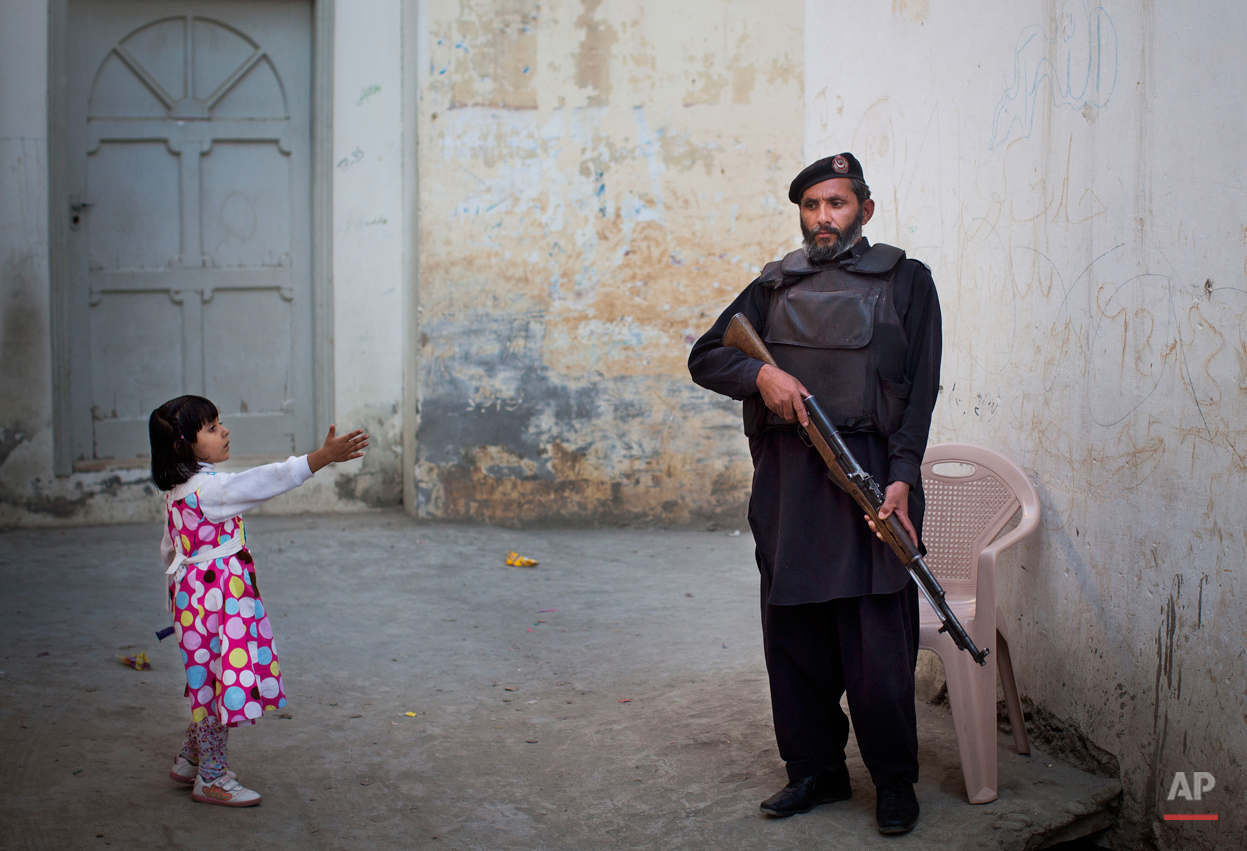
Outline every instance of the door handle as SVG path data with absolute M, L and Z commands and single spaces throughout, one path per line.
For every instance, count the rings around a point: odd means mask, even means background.
M 80 194 L 72 194 L 69 199 L 70 213 L 70 226 L 71 230 L 76 231 L 80 229 L 81 223 L 81 213 L 89 207 L 94 206 L 94 202 L 84 201 Z

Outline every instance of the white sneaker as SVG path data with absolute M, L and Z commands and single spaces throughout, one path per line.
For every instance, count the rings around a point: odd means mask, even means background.
M 261 804 L 261 794 L 240 785 L 233 776 L 226 774 L 209 784 L 205 783 L 202 777 L 196 776 L 191 799 L 198 802 L 234 807 L 246 807 Z
M 170 779 L 177 783 L 189 786 L 193 784 L 198 773 L 198 764 L 191 762 L 179 753 L 173 766 L 170 770 Z M 227 770 L 227 775 L 231 778 L 236 778 L 236 773 Z

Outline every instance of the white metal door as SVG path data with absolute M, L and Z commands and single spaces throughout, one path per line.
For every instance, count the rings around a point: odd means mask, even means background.
M 74 461 L 148 455 L 147 416 L 160 403 L 187 392 L 204 395 L 216 402 L 232 431 L 235 454 L 275 454 L 308 450 L 312 442 L 312 366 L 309 232 L 311 37 L 311 4 L 294 0 L 119 2 L 76 0 L 70 3 L 67 64 L 68 128 L 71 369 Z

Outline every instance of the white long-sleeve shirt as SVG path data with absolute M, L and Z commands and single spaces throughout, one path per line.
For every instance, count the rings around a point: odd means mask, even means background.
M 201 469 L 186 482 L 175 487 L 171 493 L 174 500 L 184 499 L 189 494 L 198 492 L 199 506 L 205 517 L 213 523 L 220 523 L 254 508 L 268 500 L 294 489 L 313 477 L 306 455 L 236 473 L 217 473 L 213 464 L 201 463 Z M 166 520 L 161 547 L 162 560 L 166 568 L 173 562 L 175 551 Z

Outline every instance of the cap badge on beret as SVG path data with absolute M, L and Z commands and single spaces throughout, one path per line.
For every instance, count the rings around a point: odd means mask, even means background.
M 850 166 L 844 156 L 840 155 L 835 155 L 832 160 L 832 165 L 834 172 L 842 174 L 848 172 Z

